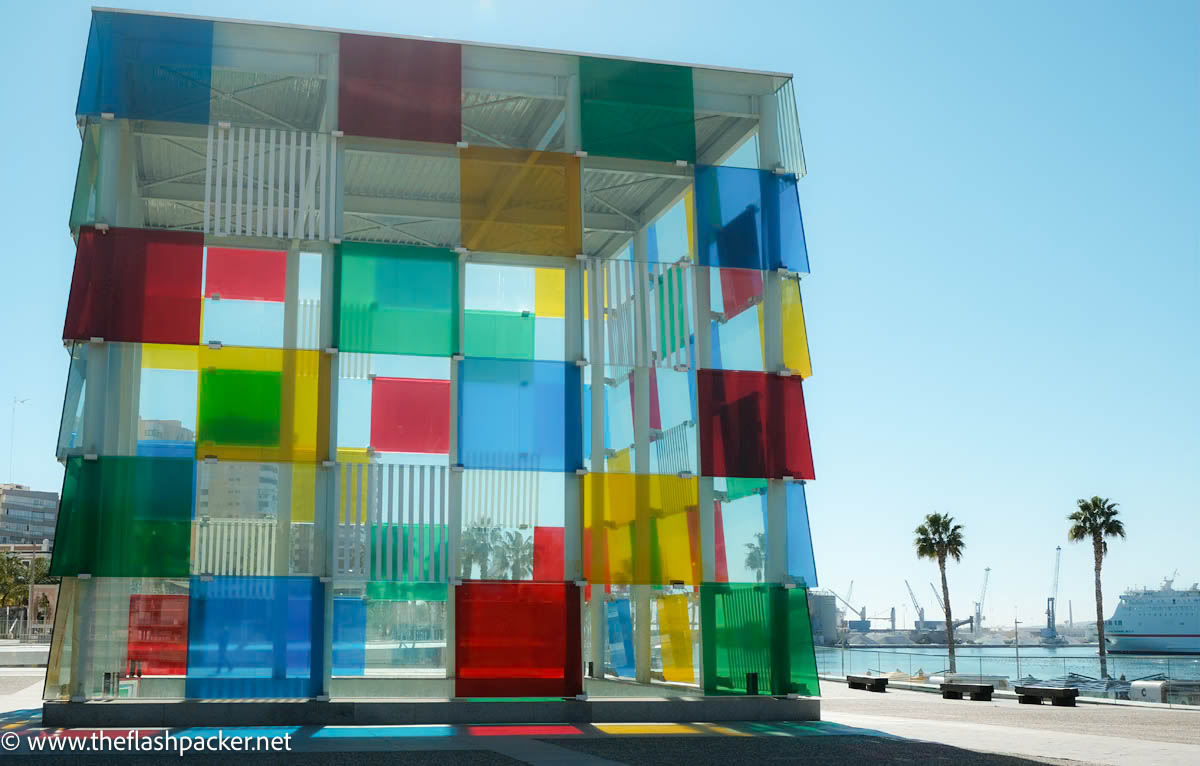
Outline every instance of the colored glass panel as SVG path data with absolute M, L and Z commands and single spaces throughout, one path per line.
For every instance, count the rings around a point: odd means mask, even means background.
M 803 379 L 812 376 L 812 369 L 802 304 L 798 280 L 787 279 L 781 281 L 782 341 L 783 366 L 794 371 Z
M 450 250 L 413 246 L 347 242 L 338 246 L 337 273 L 337 346 L 341 352 L 450 356 L 458 351 L 458 254 Z
M 664 679 L 669 682 L 687 683 L 692 684 L 696 682 L 694 663 L 692 633 L 689 615 L 689 598 L 687 594 L 662 595 L 656 600 Z
M 376 581 L 419 582 L 423 581 L 444 582 L 448 579 L 448 528 L 443 524 L 429 524 L 423 523 L 401 524 L 371 525 L 369 542 L 370 548 L 370 579 Z M 416 492 L 431 491 L 422 483 Z
M 51 576 L 72 576 L 88 574 L 98 577 L 167 577 L 188 575 L 190 522 L 193 491 L 194 460 L 178 458 L 104 457 L 93 460 L 70 456 L 67 465 L 55 536 L 55 547 L 51 567 Z
M 689 523 L 689 516 L 698 515 L 698 479 L 664 475 L 615 474 L 586 474 L 583 479 L 584 528 L 589 534 L 589 549 L 584 551 L 584 568 L 588 581 L 627 584 L 698 584 L 700 577 L 700 560 L 694 554 L 690 538 L 692 528 L 699 529 L 698 522 Z
M 572 257 L 582 251 L 579 159 L 575 155 L 477 146 L 460 149 L 461 226 L 463 243 L 467 250 Z
M 186 671 L 189 597 L 185 594 L 131 594 L 129 598 L 127 660 L 126 675 L 139 677 L 146 676 L 184 675 Z
M 450 381 L 376 377 L 371 383 L 371 445 L 376 451 L 445 454 L 449 452 Z
M 749 269 L 722 268 L 715 271 L 719 275 L 722 303 L 722 311 L 725 321 L 732 319 L 754 305 L 761 302 L 763 294 L 763 275 L 761 271 Z
M 582 466 L 580 372 L 574 363 L 468 358 L 459 362 L 458 441 L 460 462 L 468 468 L 573 471 Z
M 199 349 L 200 375 L 198 405 L 197 456 L 262 462 L 323 460 L 328 448 L 328 390 L 324 383 L 327 379 L 328 355 L 314 351 L 222 347 L 212 348 L 206 346 Z
M 806 588 L 787 589 L 787 618 L 788 634 L 787 641 L 790 685 L 787 692 L 807 696 L 820 696 L 818 673 L 815 657 L 815 644 L 813 640 Z
M 324 615 L 323 585 L 313 577 L 192 577 L 190 585 L 188 659 L 185 693 L 188 698 L 281 698 L 312 697 L 319 693 L 323 674 L 321 667 Z
M 421 40 L 387 38 L 343 33 L 340 37 L 338 89 L 338 127 L 348 135 L 444 143 L 455 143 L 461 140 L 462 50 L 458 44 Z
M 699 370 L 697 374 L 702 475 L 720 477 L 814 478 L 812 457 L 801 380 L 797 377 L 742 371 Z
M 787 574 L 807 589 L 818 588 L 818 582 L 809 523 L 804 484 L 800 482 L 789 482 L 786 488 L 787 565 Z
M 455 589 L 456 681 L 455 696 L 497 697 L 553 696 L 571 697 L 582 693 L 580 622 L 580 601 L 578 588 L 570 583 L 467 582 Z
M 333 675 L 344 676 L 364 676 L 366 661 L 367 611 L 367 603 L 363 598 L 338 596 L 333 600 L 333 630 L 332 669 Z
M 535 317 L 529 313 L 465 310 L 464 315 L 463 353 L 468 356 L 487 357 L 530 360 L 535 358 Z
M 696 146 L 693 84 L 691 68 L 670 65 L 588 57 L 579 59 L 581 112 L 582 148 L 592 155 L 672 162 L 682 160 L 691 163 L 696 162 Z
M 605 603 L 609 663 L 616 675 L 633 678 L 636 674 L 631 611 L 629 598 L 620 598 Z
M 533 545 L 533 579 L 537 581 L 562 581 L 564 576 L 564 539 L 565 529 L 561 527 L 547 527 L 539 526 L 534 528 Z
M 537 268 L 535 272 L 535 312 L 538 317 L 565 318 L 565 275 L 561 269 L 547 268 Z
M 284 301 L 286 296 L 286 251 L 279 251 L 207 247 L 206 258 L 204 296 L 259 301 Z
M 184 123 L 208 124 L 211 95 L 213 22 L 205 20 L 98 11 L 93 14 L 77 105 L 76 114 L 97 116 L 110 112 L 118 118 L 157 120 Z
M 105 340 L 175 344 L 197 344 L 200 338 L 201 282 L 203 267 L 203 234 L 114 228 L 103 233 L 84 226 L 80 231 L 63 335 L 64 339 L 88 339 L 99 336 Z
M 367 596 L 370 601 L 436 601 L 443 602 L 447 600 L 447 585 L 443 583 L 416 583 L 392 581 L 372 581 L 367 583 Z
M 809 269 L 795 176 L 748 168 L 709 166 L 697 166 L 695 180 L 695 193 L 698 239 L 698 263 L 705 266 L 768 270 L 784 268 L 806 274 Z

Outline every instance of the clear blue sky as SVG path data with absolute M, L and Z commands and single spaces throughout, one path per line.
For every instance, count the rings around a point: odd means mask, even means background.
M 910 532 L 928 510 L 947 511 L 966 525 L 967 555 L 949 574 L 958 611 L 969 611 L 986 565 L 993 569 L 987 612 L 993 622 L 1042 619 L 1056 544 L 1064 544 L 1061 600 L 1073 600 L 1077 620 L 1091 614 L 1090 550 L 1065 543 L 1066 516 L 1078 497 L 1102 494 L 1120 502 L 1131 539 L 1112 545 L 1104 582 L 1109 609 L 1124 586 L 1154 583 L 1177 567 L 1187 583 L 1200 578 L 1200 223 L 1200 5 L 1192 1 L 928 3 L 624 2 L 256 2 L 162 0 L 133 7 L 794 72 L 809 170 L 800 187 L 813 272 L 804 286 L 815 376 L 806 385 L 818 479 L 808 489 L 821 582 L 842 592 L 853 578 L 856 602 L 879 614 L 907 605 L 902 579 L 907 577 L 928 609 L 936 566 L 914 560 Z M 31 400 L 17 409 L 15 479 L 57 491 L 62 473 L 53 455 L 67 364 L 60 337 L 73 253 L 66 221 L 80 142 L 72 119 L 90 16 L 85 2 L 13 3 L 4 14 L 12 34 L 0 53 L 7 124 L 0 206 L 9 242 L 0 288 L 6 366 L 0 380 L 0 474 L 7 481 L 10 402 L 14 396 Z

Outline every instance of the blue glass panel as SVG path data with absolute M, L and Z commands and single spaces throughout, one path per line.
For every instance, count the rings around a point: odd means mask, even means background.
M 191 458 L 195 456 L 195 441 L 169 440 L 147 440 L 138 440 L 136 452 L 138 457 L 176 457 Z
M 332 656 L 333 676 L 362 676 L 365 672 L 365 658 L 367 603 L 364 598 L 352 596 L 334 598 L 333 607 L 333 643 Z
M 787 506 L 787 574 L 803 584 L 806 589 L 818 588 L 818 583 L 811 537 L 804 485 L 800 482 L 788 482 L 786 500 Z
M 807 274 L 809 267 L 795 177 L 758 169 L 708 166 L 697 166 L 695 180 L 695 192 L 698 263 L 705 266 L 771 270 L 782 267 Z
M 631 677 L 636 676 L 635 661 L 632 637 L 632 625 L 629 599 L 617 599 L 606 603 L 610 663 L 617 675 Z
M 324 614 L 323 585 L 314 577 L 192 577 L 190 582 L 188 659 L 185 695 L 189 698 L 212 699 L 312 697 L 319 693 L 323 675 L 321 667 Z
M 459 411 L 458 430 L 459 460 L 466 468 L 562 471 L 573 471 L 582 466 L 581 370 L 573 363 L 501 359 L 468 358 L 459 362 Z
M 77 115 L 95 115 L 108 112 L 119 118 L 145 119 L 204 124 L 209 123 L 213 25 L 211 21 L 122 13 L 97 12 L 93 15 L 77 106 Z

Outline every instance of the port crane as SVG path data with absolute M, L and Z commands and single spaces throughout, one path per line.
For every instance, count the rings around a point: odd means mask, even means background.
M 1061 546 L 1056 546 L 1056 552 L 1051 594 L 1047 599 L 1047 625 L 1041 632 L 1041 638 L 1054 642 L 1059 639 L 1056 628 L 1056 603 L 1058 591 L 1061 559 Z
M 919 631 L 924 628 L 925 618 L 925 612 L 917 600 L 914 593 L 910 585 L 906 579 L 905 584 L 916 612 L 916 618 L 915 629 Z
M 930 586 L 936 601 L 941 609 L 944 617 L 945 611 L 945 605 L 941 595 L 931 581 Z M 975 617 L 971 615 L 971 617 L 955 621 L 953 627 L 957 628 L 964 624 L 972 624 L 972 633 L 974 630 L 974 623 Z
M 975 621 L 972 632 L 980 632 L 982 629 L 982 624 L 983 618 L 982 614 L 990 573 L 990 567 L 985 568 L 985 574 L 978 601 L 975 604 Z

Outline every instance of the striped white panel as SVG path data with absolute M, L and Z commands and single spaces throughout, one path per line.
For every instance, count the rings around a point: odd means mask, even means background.
M 446 582 L 447 572 L 448 467 L 444 465 L 350 464 L 338 463 L 336 470 L 339 480 L 337 496 L 342 503 L 335 534 L 335 573 L 340 578 L 424 582 Z M 426 524 L 430 526 L 429 535 L 421 533 Z
M 521 461 L 518 470 L 470 470 L 463 473 L 463 506 L 461 515 L 463 527 L 502 527 L 509 528 L 536 527 L 538 518 L 539 491 L 540 487 L 536 473 L 538 461 L 534 458 Z
M 610 377 L 621 379 L 627 375 L 629 368 L 655 366 L 671 367 L 689 364 L 688 341 L 695 325 L 691 293 L 692 273 L 688 264 L 643 264 L 626 261 L 612 261 L 603 263 L 605 294 L 593 299 L 605 301 L 604 318 L 607 352 L 606 365 L 616 369 L 610 371 Z
M 223 576 L 265 576 L 275 574 L 272 570 L 276 536 L 276 519 L 201 518 L 193 523 L 193 540 L 191 566 L 194 573 Z
M 207 161 L 204 206 L 204 232 L 210 234 L 256 236 L 303 239 L 328 238 L 336 220 L 328 211 L 336 190 L 329 176 L 334 169 L 336 144 L 328 135 L 275 129 L 209 127 L 216 140 L 206 143 Z

